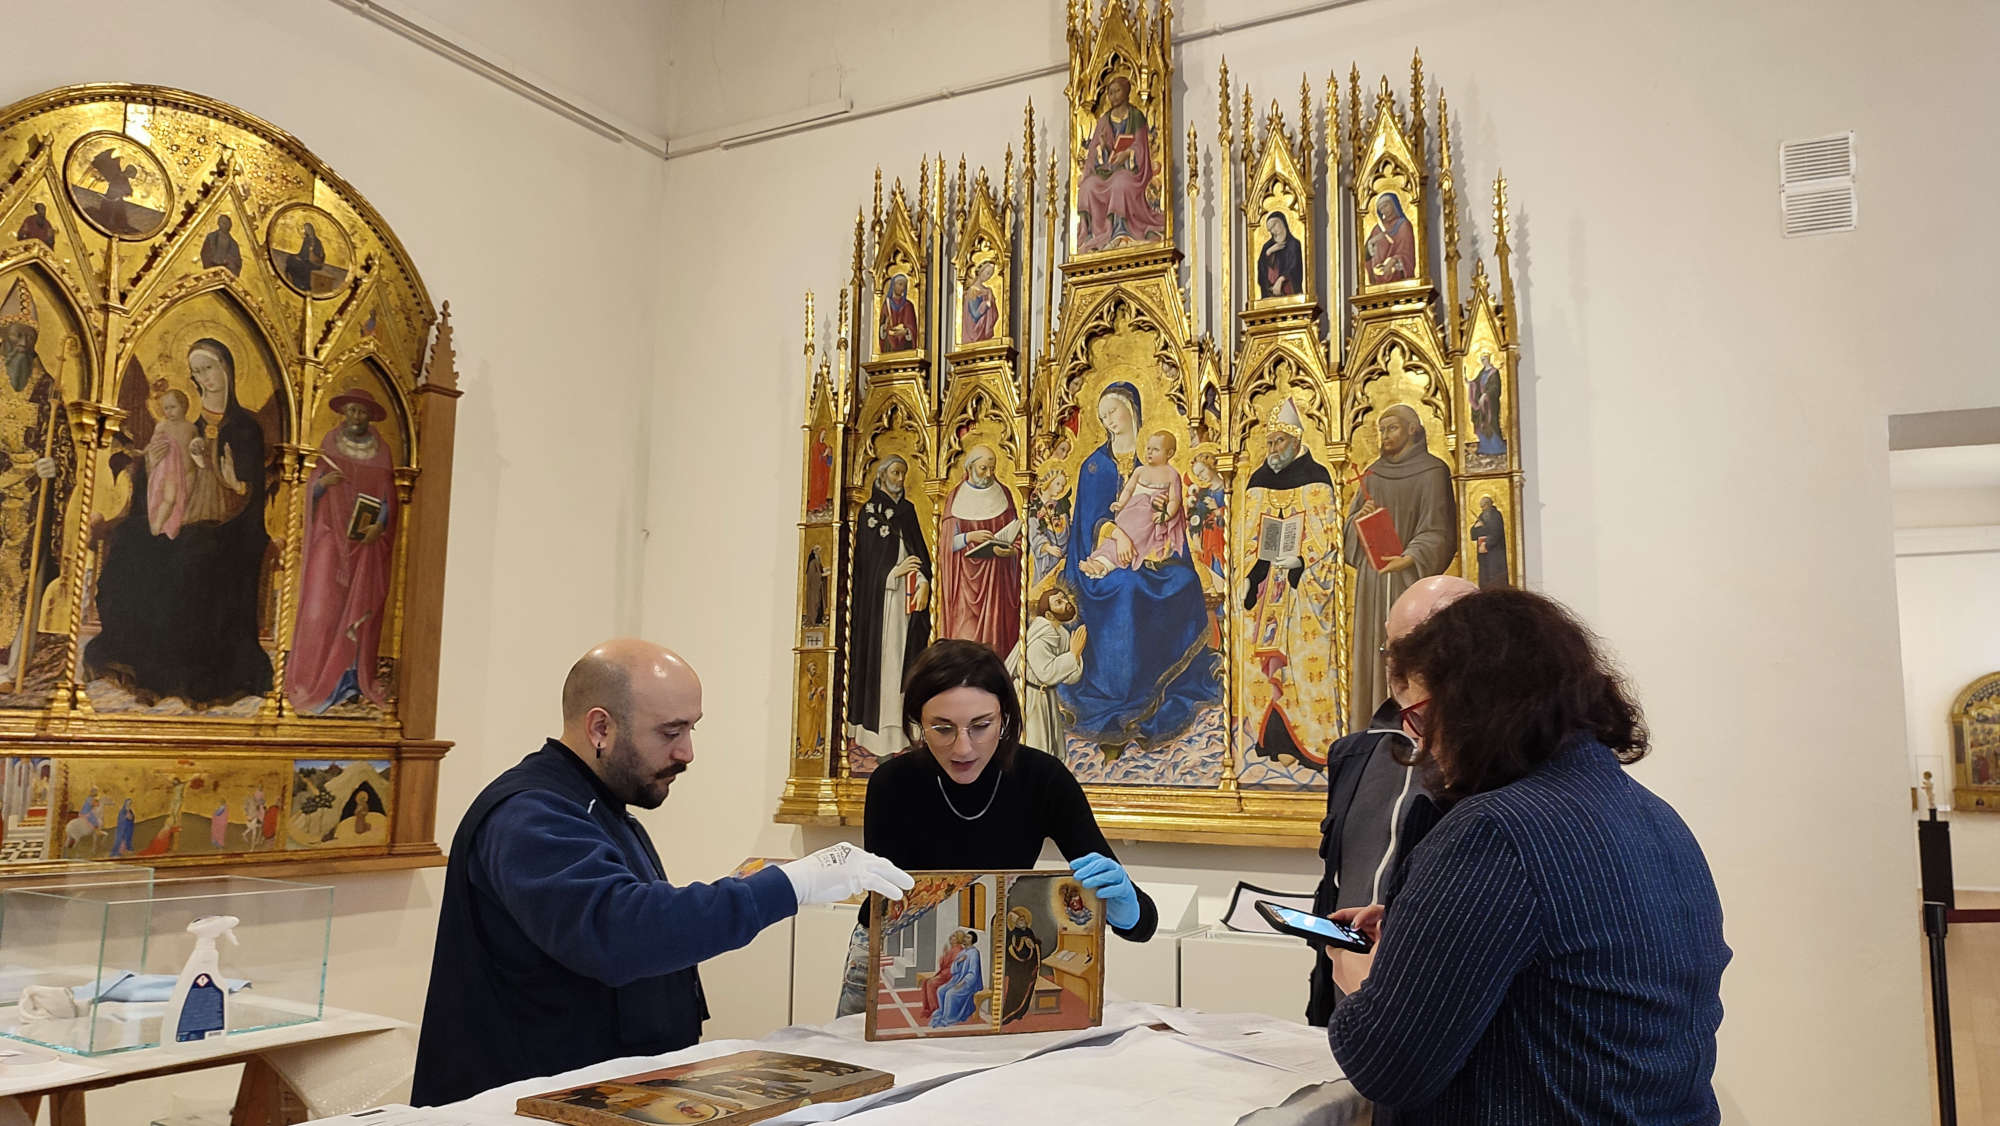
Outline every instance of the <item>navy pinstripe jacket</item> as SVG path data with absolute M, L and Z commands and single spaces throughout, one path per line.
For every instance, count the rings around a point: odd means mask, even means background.
M 1731 953 L 1724 942 L 1719 898 L 1699 845 L 1673 808 L 1629 777 L 1608 748 L 1580 738 L 1524 778 L 1457 803 L 1419 845 L 1388 915 L 1368 981 L 1339 1005 L 1327 1027 L 1334 1054 L 1360 1092 L 1392 1112 L 1395 1123 L 1590 1124 L 1713 1124 L 1721 1119 L 1711 1082 L 1722 1010 L 1718 984 Z

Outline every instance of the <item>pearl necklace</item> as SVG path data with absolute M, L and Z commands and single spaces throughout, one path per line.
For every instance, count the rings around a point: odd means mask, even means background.
M 958 811 L 945 790 L 941 775 L 935 778 L 941 796 L 950 810 L 963 821 L 975 821 L 983 817 L 990 809 L 997 795 L 1003 773 L 996 771 L 996 779 L 993 789 L 985 806 L 976 814 L 968 816 Z

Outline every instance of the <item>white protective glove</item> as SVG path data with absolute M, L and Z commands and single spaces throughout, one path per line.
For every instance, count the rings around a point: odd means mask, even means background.
M 863 892 L 877 892 L 892 900 L 902 900 L 903 892 L 914 886 L 913 879 L 893 864 L 852 844 L 842 843 L 833 845 L 802 858 L 778 865 L 792 883 L 799 906 L 835 903 Z

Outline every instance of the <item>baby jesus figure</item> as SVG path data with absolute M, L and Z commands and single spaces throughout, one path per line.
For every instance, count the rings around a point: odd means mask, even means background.
M 194 423 L 187 419 L 189 398 L 178 389 L 168 389 L 159 395 L 161 419 L 145 452 L 148 477 L 146 502 L 150 529 L 156 535 L 175 539 L 186 518 L 189 497 L 196 473 L 196 459 L 203 442 L 197 435 Z
M 1177 451 L 1178 441 L 1170 431 L 1160 430 L 1148 437 L 1144 450 L 1144 463 L 1133 471 L 1119 499 L 1108 507 L 1118 516 L 1101 538 L 1097 550 L 1078 567 L 1089 578 L 1101 578 L 1120 567 L 1134 569 L 1168 558 L 1185 543 L 1186 523 L 1181 477 L 1169 462 Z

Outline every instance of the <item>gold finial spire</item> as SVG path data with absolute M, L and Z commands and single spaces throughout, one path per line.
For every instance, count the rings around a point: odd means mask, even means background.
M 1025 179 L 1032 179 L 1035 162 L 1035 114 L 1031 97 L 1026 103 L 1024 108 L 1022 153 Z
M 1254 104 L 1250 85 L 1246 82 L 1242 89 L 1240 125 L 1240 133 L 1242 160 L 1246 170 L 1246 177 L 1254 158 Z
M 873 220 L 871 230 L 879 236 L 883 220 L 883 174 L 879 164 L 875 169 Z
M 1002 190 L 1003 200 L 1008 215 L 1013 214 L 1015 203 L 1014 152 L 1011 141 L 1006 147 L 1004 156 Z
M 967 201 L 967 157 L 962 153 L 958 166 L 954 187 L 955 200 L 954 205 L 954 221 L 962 225 L 968 210 Z
M 1517 320 L 1510 260 L 1511 254 L 1511 233 L 1508 212 L 1507 185 L 1503 171 L 1496 174 L 1494 201 L 1495 235 L 1495 249 L 1500 277 L 1500 298 L 1503 311 L 1503 325 L 1510 348 L 1516 343 L 1516 328 Z
M 1233 355 L 1231 340 L 1235 326 L 1232 268 L 1235 215 L 1233 209 L 1233 145 L 1231 125 L 1231 85 L 1226 59 L 1219 66 L 1218 85 L 1218 149 L 1216 282 L 1213 319 L 1209 321 L 1224 355 Z
M 1339 85 L 1337 72 L 1330 70 L 1326 81 L 1325 132 L 1323 142 L 1327 163 L 1328 214 L 1332 215 L 1337 199 L 1337 182 L 1340 159 L 1340 148 Z
M 1361 165 L 1364 158 L 1364 138 L 1362 126 L 1362 95 L 1358 64 L 1351 64 L 1349 80 L 1349 139 L 1352 146 L 1354 174 L 1358 180 L 1362 173 Z
M 1042 348 L 1045 353 L 1053 351 L 1053 308 L 1055 299 L 1056 277 L 1055 257 L 1057 241 L 1057 198 L 1062 189 L 1057 178 L 1055 154 L 1051 151 L 1048 155 L 1046 169 L 1044 261 L 1044 296 L 1042 306 Z
M 1302 72 L 1300 88 L 1300 133 L 1295 153 L 1302 173 L 1307 179 L 1311 178 L 1312 168 L 1311 151 L 1313 117 L 1310 79 Z
M 844 352 L 847 344 L 847 330 L 850 307 L 850 291 L 848 286 L 843 285 L 839 291 L 838 318 L 835 328 L 836 351 Z
M 1188 196 L 1192 199 L 1199 195 L 1199 155 L 1196 128 L 1191 121 L 1187 128 L 1186 178 Z M 1192 212 L 1190 216 L 1190 226 L 1194 226 Z
M 1425 111 L 1425 85 L 1422 61 L 1420 51 L 1413 52 L 1412 70 L 1411 102 L 1413 146 L 1421 163 L 1423 150 L 1423 136 L 1426 128 Z
M 1218 83 L 1219 133 L 1225 152 L 1229 146 L 1231 119 L 1230 121 L 1231 106 L 1229 72 L 1225 56 L 1220 62 Z
M 1188 265 L 1187 282 L 1183 292 L 1184 313 L 1189 336 L 1194 337 L 1197 327 L 1197 307 L 1205 297 L 1204 288 L 1205 278 L 1201 273 L 1200 250 L 1201 223 L 1199 213 L 1200 171 L 1199 152 L 1195 125 L 1190 121 L 1187 128 L 1186 180 Z
M 804 335 L 803 352 L 808 362 L 808 369 L 810 370 L 815 349 L 815 336 L 816 335 L 814 293 L 811 289 L 805 292 L 804 321 Z
M 1438 101 L 1440 153 L 1440 182 L 1444 259 L 1446 268 L 1448 348 L 1463 349 L 1464 343 L 1461 324 L 1459 236 L 1455 176 L 1452 160 L 1448 99 L 1441 88 Z

